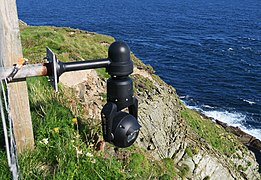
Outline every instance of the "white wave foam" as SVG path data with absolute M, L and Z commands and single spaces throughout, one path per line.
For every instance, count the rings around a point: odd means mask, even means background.
M 261 140 L 261 129 L 249 128 L 248 128 L 243 125 L 246 120 L 246 116 L 240 113 L 234 112 L 223 111 L 213 110 L 205 110 L 205 111 L 201 108 L 197 106 L 190 106 L 186 104 L 187 103 L 183 101 L 183 102 L 187 108 L 196 110 L 197 111 L 201 112 L 205 115 L 211 118 L 216 119 L 222 122 L 226 123 L 231 126 L 238 127 L 243 131 L 255 137 L 260 140 Z M 204 107 L 209 107 L 213 108 L 213 107 L 206 105 L 201 106 Z
M 242 49 L 245 50 L 252 50 L 252 48 L 250 47 L 243 47 L 242 45 Z
M 244 121 L 245 121 L 246 116 L 239 113 L 234 112 L 222 111 L 218 111 L 214 110 L 212 111 L 203 111 L 204 114 L 209 117 L 219 120 L 228 124 L 229 125 L 235 125 L 240 126 L 241 122 Z
M 246 121 L 246 116 L 240 113 L 235 112 L 221 111 L 203 111 L 203 113 L 207 116 L 218 120 L 226 123 L 231 126 L 238 127 L 243 131 L 255 137 L 260 140 L 261 140 L 261 129 L 249 128 L 245 127 L 243 124 L 244 121 Z
M 228 48 L 228 51 L 233 51 L 233 48 L 229 47 L 231 48 Z
M 200 108 L 196 106 L 192 106 L 186 105 L 187 108 L 191 109 L 202 112 L 201 108 Z
M 243 101 L 249 103 L 251 105 L 256 104 L 256 102 L 244 99 L 243 100 Z
M 214 107 L 207 105 L 203 105 L 203 107 L 210 109 L 214 109 L 216 107 Z

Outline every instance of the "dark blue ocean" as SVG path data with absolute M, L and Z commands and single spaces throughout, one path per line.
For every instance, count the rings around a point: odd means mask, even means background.
M 179 96 L 188 107 L 197 109 L 209 116 L 239 127 L 261 140 L 261 0 L 156 0 L 84 0 L 17 0 L 19 18 L 31 25 L 43 25 L 66 26 L 106 34 L 127 42 L 135 55 L 145 63 L 152 65 L 157 74 L 169 84 L 175 87 Z

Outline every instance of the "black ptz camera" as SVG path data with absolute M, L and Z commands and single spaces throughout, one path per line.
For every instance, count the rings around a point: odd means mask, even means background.
M 80 70 L 106 67 L 106 70 L 111 77 L 107 81 L 107 102 L 103 108 L 101 114 L 102 120 L 102 124 L 103 136 L 105 141 L 113 144 L 118 147 L 127 147 L 133 144 L 137 138 L 141 127 L 138 122 L 138 100 L 134 97 L 133 88 L 133 81 L 129 76 L 133 71 L 133 63 L 130 58 L 130 50 L 127 44 L 123 42 L 117 41 L 110 45 L 108 52 L 108 58 L 104 59 L 92 60 L 85 61 L 67 62 L 63 63 L 58 60 L 53 52 L 48 48 L 46 57 L 48 61 L 46 65 L 48 74 L 50 80 L 56 91 L 58 91 L 58 87 L 59 77 L 64 72 Z M 129 112 L 121 111 L 125 109 Z
M 109 48 L 109 58 L 111 61 L 110 65 L 106 68 L 111 77 L 107 81 L 107 104 L 103 108 L 101 114 L 102 114 L 102 118 L 103 136 L 106 141 L 111 143 L 118 147 L 127 147 L 133 144 L 137 137 L 139 133 L 140 126 L 137 120 L 138 108 L 138 102 L 133 93 L 133 84 L 132 80 L 129 76 L 133 71 L 133 63 L 130 58 L 130 50 L 126 43 L 120 42 L 114 42 Z M 128 108 L 129 113 L 124 112 L 120 111 L 124 109 L 124 108 Z

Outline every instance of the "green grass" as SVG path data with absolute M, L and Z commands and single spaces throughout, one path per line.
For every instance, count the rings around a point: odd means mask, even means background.
M 156 88 L 152 81 L 150 79 L 146 78 L 141 75 L 137 74 L 133 75 L 132 76 L 132 77 L 135 83 L 134 82 L 135 90 L 137 90 L 138 88 L 139 91 L 144 92 L 153 92 Z
M 11 175 L 9 171 L 7 159 L 6 153 L 4 148 L 1 148 L 0 151 L 0 175 L 1 179 L 11 179 Z
M 49 27 L 43 26 L 45 27 L 21 26 L 21 37 L 23 49 L 24 56 L 31 60 L 31 63 L 40 62 L 45 55 L 45 47 L 47 46 L 53 50 L 57 54 L 58 58 L 62 61 L 89 59 L 106 58 L 107 56 L 107 51 L 108 47 L 106 43 L 104 46 L 104 42 L 110 44 L 115 40 L 109 36 L 92 33 L 75 29 L 65 28 Z

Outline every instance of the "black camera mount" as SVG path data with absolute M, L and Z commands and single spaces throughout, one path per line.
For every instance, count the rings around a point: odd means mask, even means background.
M 139 132 L 140 126 L 137 120 L 138 118 L 138 100 L 134 97 L 133 90 L 133 81 L 129 76 L 133 71 L 133 63 L 130 58 L 130 50 L 127 44 L 123 42 L 118 41 L 111 44 L 108 51 L 108 58 L 104 59 L 82 61 L 70 62 L 66 62 L 64 63 L 58 60 L 53 52 L 47 47 L 47 57 L 48 63 L 45 64 L 47 68 L 47 74 L 51 83 L 56 91 L 58 91 L 59 76 L 65 72 L 72 71 L 87 69 L 100 68 L 106 68 L 106 70 L 111 77 L 107 81 L 107 102 L 103 108 L 101 113 L 102 121 L 102 127 L 104 140 L 113 144 L 118 147 L 127 147 L 133 144 L 137 137 Z M 128 108 L 129 113 L 121 111 L 121 110 Z

